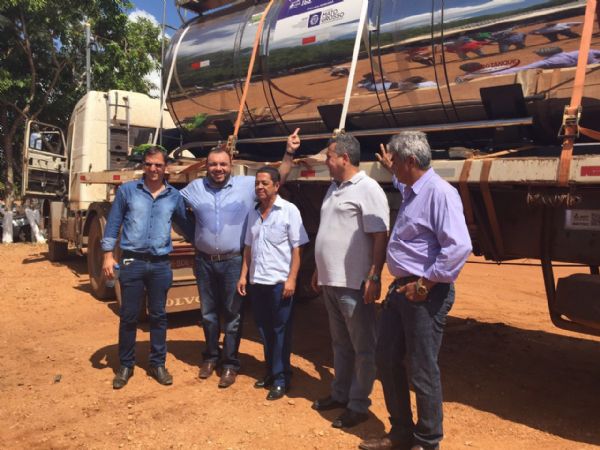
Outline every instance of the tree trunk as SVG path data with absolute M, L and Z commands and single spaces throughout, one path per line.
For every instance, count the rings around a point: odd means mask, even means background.
M 5 195 L 5 202 L 7 210 L 11 210 L 15 197 L 14 172 L 14 148 L 13 144 L 14 140 L 14 132 L 10 129 L 6 131 L 3 137 L 3 145 L 6 168 L 5 181 L 6 186 Z

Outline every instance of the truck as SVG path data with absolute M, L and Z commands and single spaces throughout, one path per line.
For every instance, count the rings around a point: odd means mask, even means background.
M 52 262 L 66 259 L 70 247 L 74 247 L 76 252 L 86 256 L 92 294 L 99 299 L 116 298 L 120 305 L 120 286 L 108 287 L 102 273 L 103 252 L 100 244 L 116 188 L 123 182 L 140 178 L 143 172 L 138 158 L 132 157 L 133 149 L 140 145 L 152 142 L 161 120 L 160 102 L 144 94 L 117 90 L 107 92 L 89 91 L 76 105 L 71 116 L 66 139 L 62 130 L 50 124 L 33 121 L 27 122 L 23 153 L 23 172 L 22 197 L 36 199 L 40 205 L 42 228 L 46 230 L 48 245 L 48 257 Z M 174 251 L 169 255 L 175 278 L 167 299 L 168 311 L 173 312 L 190 310 L 199 308 L 199 298 L 192 268 L 194 254 L 193 247 L 183 239 L 182 235 L 173 230 Z M 165 113 L 161 119 L 166 127 L 174 128 L 170 115 Z
M 303 144 L 283 193 L 299 207 L 309 236 L 314 237 L 318 229 L 320 204 L 331 180 L 320 153 L 331 136 L 343 129 L 360 139 L 362 151 L 361 169 L 382 184 L 394 215 L 401 201 L 388 172 L 376 161 L 379 146 L 401 130 L 426 131 L 433 150 L 432 168 L 459 190 L 475 254 L 498 263 L 524 258 L 540 260 L 550 318 L 556 327 L 600 336 L 600 251 L 600 145 L 578 133 L 595 124 L 600 110 L 600 41 L 596 19 L 583 0 L 523 0 L 466 6 L 458 0 L 411 2 L 404 0 L 177 0 L 178 6 L 195 12 L 198 16 L 183 24 L 172 38 L 164 63 L 166 107 L 181 135 L 176 155 L 188 152 L 195 158 L 181 158 L 170 166 L 171 180 L 179 187 L 202 175 L 206 152 L 223 141 L 234 142 L 236 174 L 253 174 L 259 166 L 279 160 L 286 137 L 300 127 Z M 70 183 L 96 183 L 106 196 L 104 212 L 109 205 L 111 186 L 133 178 L 133 172 L 122 167 L 97 167 L 99 173 L 82 164 L 70 174 Z M 102 214 L 94 210 L 99 225 L 88 224 L 90 213 L 62 211 L 63 222 L 80 223 L 80 247 L 86 246 L 90 262 L 90 230 L 100 231 Z M 558 262 L 581 266 L 581 273 L 555 280 L 553 266 Z M 301 273 L 310 273 L 314 264 L 310 247 L 304 253 Z M 585 84 L 581 102 L 577 104 L 575 92 Z M 308 276 L 298 286 L 308 292 Z M 573 144 L 569 153 L 564 142 Z

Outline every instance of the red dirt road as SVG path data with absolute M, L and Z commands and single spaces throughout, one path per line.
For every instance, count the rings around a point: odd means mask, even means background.
M 251 386 L 263 372 L 261 346 L 249 313 L 246 320 L 241 351 L 243 370 L 236 384 L 225 390 L 217 390 L 217 377 L 202 382 L 197 377 L 203 340 L 198 313 L 184 313 L 170 317 L 168 366 L 176 381 L 172 387 L 160 386 L 145 374 L 149 339 L 146 325 L 138 330 L 138 366 L 129 384 L 121 391 L 112 391 L 113 368 L 117 366 L 115 302 L 100 302 L 90 295 L 84 259 L 74 256 L 64 263 L 54 264 L 47 261 L 44 246 L 16 244 L 0 246 L 0 286 L 4 312 L 0 317 L 0 447 L 7 448 L 100 448 L 305 449 L 356 448 L 362 438 L 380 435 L 388 426 L 380 383 L 375 383 L 371 420 L 349 431 L 331 429 L 330 422 L 337 412 L 318 413 L 310 408 L 311 401 L 327 394 L 332 375 L 332 361 L 325 310 L 319 299 L 297 306 L 295 319 L 293 388 L 287 397 L 274 403 L 265 401 L 266 392 Z M 482 448 L 586 449 L 600 447 L 600 339 L 554 329 L 548 318 L 540 268 L 534 267 L 467 264 L 457 284 L 457 298 L 449 320 L 440 357 L 445 394 L 445 449 Z M 557 275 L 568 273 L 574 269 L 558 269 Z

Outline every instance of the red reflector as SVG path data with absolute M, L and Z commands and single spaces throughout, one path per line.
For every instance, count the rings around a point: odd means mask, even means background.
M 113 181 L 120 181 L 121 178 L 120 175 L 113 175 Z
M 201 68 L 201 63 L 199 62 L 195 62 L 190 65 L 191 68 L 196 70 L 197 69 Z
M 581 168 L 581 176 L 600 176 L 600 166 L 584 166 L 582 167 Z
M 316 176 L 316 172 L 313 170 L 304 170 L 300 172 L 300 176 L 303 177 L 307 178 L 308 177 L 314 177 Z
M 316 36 L 311 36 L 302 39 L 302 45 L 306 45 L 311 44 L 316 42 Z
M 80 175 L 80 181 L 86 181 L 86 179 L 85 175 Z

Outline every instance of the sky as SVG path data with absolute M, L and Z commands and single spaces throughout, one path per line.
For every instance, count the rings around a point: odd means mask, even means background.
M 163 7 L 163 0 L 131 0 L 135 7 L 130 13 L 142 15 L 150 18 L 150 16 L 155 19 L 159 25 L 162 21 Z M 175 0 L 164 0 L 166 4 L 166 24 L 174 28 L 179 28 L 181 24 L 181 20 L 177 12 L 177 9 L 175 5 Z M 186 20 L 188 20 L 196 15 L 193 13 L 182 10 L 182 14 L 187 14 Z M 173 29 L 167 29 L 166 34 L 171 36 L 175 33 Z
M 160 26 L 162 22 L 163 10 L 163 0 L 133 0 L 134 8 L 129 13 L 130 18 L 141 17 L 146 17 Z M 175 6 L 175 0 L 164 0 L 166 4 L 166 28 L 165 33 L 168 37 L 172 37 L 175 33 L 175 29 L 179 28 L 182 22 Z M 159 72 L 153 72 L 146 77 L 157 87 L 160 85 L 160 76 Z M 182 10 L 182 15 L 188 20 L 196 15 L 192 13 Z M 149 94 L 155 97 L 159 97 L 159 89 L 153 89 Z

